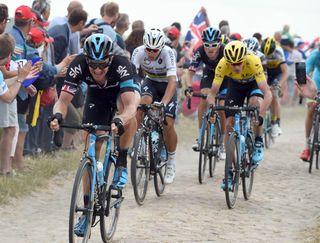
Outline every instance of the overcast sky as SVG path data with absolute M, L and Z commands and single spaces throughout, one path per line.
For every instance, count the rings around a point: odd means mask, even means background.
M 182 33 L 185 34 L 189 25 L 202 5 L 206 8 L 212 26 L 217 27 L 220 20 L 225 19 L 229 21 L 231 32 L 238 32 L 245 37 L 251 36 L 255 32 L 260 32 L 263 36 L 272 35 L 276 30 L 281 30 L 284 24 L 289 24 L 291 28 L 289 32 L 298 34 L 302 36 L 304 40 L 309 41 L 320 35 L 319 31 L 320 15 L 320 0 L 305 0 L 307 1 L 296 0 L 194 0 L 117 0 L 120 6 L 120 11 L 128 14 L 131 22 L 138 19 L 144 20 L 146 28 L 156 27 L 161 28 L 171 25 L 172 22 L 180 22 L 182 26 Z M 81 0 L 85 9 L 89 15 L 89 19 L 99 16 L 100 6 L 107 0 Z M 52 9 L 50 17 L 66 15 L 66 10 L 69 0 L 51 0 Z M 0 0 L 9 6 L 10 16 L 13 16 L 15 8 L 24 4 L 31 6 L 33 0 Z

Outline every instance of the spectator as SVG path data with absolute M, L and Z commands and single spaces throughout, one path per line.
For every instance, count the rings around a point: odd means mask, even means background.
M 262 34 L 258 32 L 257 32 L 253 34 L 253 38 L 254 37 L 258 40 L 259 44 L 260 45 L 261 45 L 262 39 Z
M 131 57 L 134 49 L 139 46 L 143 44 L 143 37 L 145 32 L 144 29 L 134 29 L 129 35 L 125 41 L 127 51 L 130 53 L 130 57 Z
M 39 15 L 40 13 L 40 17 L 46 21 L 48 21 L 49 20 L 51 8 L 50 3 L 45 0 L 34 0 L 32 4 L 32 9 L 38 13 Z
M 68 23 L 68 19 L 72 11 L 78 8 L 81 9 L 83 9 L 83 5 L 78 1 L 71 1 L 68 6 L 67 9 L 67 16 L 60 17 L 56 17 L 52 19 L 49 26 L 49 30 L 55 26 L 59 25 L 63 25 Z M 68 48 L 68 54 L 78 54 L 81 52 L 80 43 L 80 39 L 81 33 L 78 31 L 70 33 Z M 97 29 L 97 27 L 93 26 L 92 25 L 91 29 Z M 51 55 L 50 52 L 49 55 Z
M 226 35 L 228 38 L 230 34 L 230 29 L 229 24 L 227 20 L 221 20 L 219 23 L 219 28 L 221 32 L 222 35 Z
M 8 22 L 10 21 L 8 17 L 8 9 L 7 5 L 0 3 L 0 33 L 1 35 L 4 31 Z
M 131 27 L 132 31 L 137 30 L 143 30 L 145 29 L 144 24 L 145 23 L 141 20 L 136 20 L 132 22 Z
M 31 29 L 33 24 L 36 19 L 35 15 L 30 7 L 23 5 L 18 7 L 15 11 L 14 23 L 13 27 L 8 32 L 14 37 L 16 44 L 14 49 L 19 49 L 22 51 L 18 53 L 16 51 L 12 57 L 13 60 L 26 59 L 27 57 L 27 49 L 25 37 Z M 26 122 L 26 115 L 28 111 L 30 96 L 34 96 L 37 92 L 36 88 L 32 84 L 26 89 L 28 90 L 20 89 L 17 98 L 17 107 L 19 128 L 19 132 L 17 144 L 13 161 L 13 165 L 17 168 L 24 168 L 23 154 L 23 150 L 25 142 L 25 138 L 29 128 Z
M 117 22 L 116 21 L 116 26 L 115 30 L 117 35 L 117 42 L 120 47 L 124 50 L 126 49 L 126 46 L 123 37 L 124 33 L 129 29 L 130 24 L 129 17 L 127 14 L 123 13 L 121 13 Z
M 14 78 L 4 80 L 2 72 L 0 70 L 0 126 L 3 130 L 2 135 L 0 142 L 0 175 L 12 175 L 13 172 L 12 167 L 12 158 L 14 154 L 15 143 L 14 142 L 14 138 L 17 131 L 16 129 L 18 126 L 17 109 L 16 100 L 15 98 L 21 86 L 21 81 L 27 78 L 33 78 L 34 76 L 27 76 L 31 70 L 31 62 L 29 62 L 19 69 L 18 76 L 12 77 Z M 8 34 L 0 34 L 0 66 L 7 64 L 10 57 L 14 50 L 15 44 L 15 40 Z M 17 168 L 22 170 L 22 167 Z

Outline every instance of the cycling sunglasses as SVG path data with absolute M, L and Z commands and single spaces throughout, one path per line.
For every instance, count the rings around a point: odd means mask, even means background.
M 156 49 L 146 48 L 146 51 L 151 53 L 155 53 L 159 52 L 159 49 Z
M 218 42 L 213 42 L 211 43 L 205 42 L 203 43 L 204 47 L 208 48 L 213 47 L 213 48 L 218 47 L 220 43 Z
M 109 59 L 107 59 L 103 61 L 95 61 L 88 59 L 87 58 L 87 62 L 90 68 L 94 69 L 98 69 L 97 68 L 101 69 L 101 70 L 106 68 L 110 66 L 111 62 L 111 60 Z

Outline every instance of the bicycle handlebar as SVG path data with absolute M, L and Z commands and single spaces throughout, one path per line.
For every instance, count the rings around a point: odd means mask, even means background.
M 138 105 L 138 109 L 142 110 L 144 112 L 148 112 L 148 110 L 152 109 L 156 109 L 156 110 L 160 109 L 162 110 L 163 118 L 163 124 L 166 125 L 168 124 L 166 120 L 165 112 L 164 108 L 165 108 L 163 104 L 161 105 L 155 104 L 153 103 L 149 105 L 145 104 L 140 104 Z
M 59 126 L 62 128 L 69 128 L 81 130 L 85 130 L 89 132 L 90 133 L 94 132 L 98 130 L 105 131 L 111 131 L 111 126 L 103 125 L 85 124 L 69 124 L 61 123 Z M 54 144 L 58 147 L 61 147 L 62 143 L 62 139 L 63 139 L 62 135 L 62 131 L 61 129 L 59 130 L 54 132 L 53 136 L 53 140 Z
M 197 93 L 192 93 L 192 97 L 200 97 L 198 98 L 206 99 L 208 95 L 207 94 Z M 191 97 L 187 97 L 187 108 L 190 109 L 191 109 Z M 225 99 L 225 95 L 218 95 L 214 98 L 217 100 L 223 100 Z

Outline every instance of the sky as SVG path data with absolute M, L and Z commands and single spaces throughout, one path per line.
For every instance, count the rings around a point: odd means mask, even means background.
M 182 27 L 182 34 L 186 34 L 188 27 L 199 10 L 202 6 L 206 8 L 210 21 L 211 26 L 218 27 L 218 23 L 223 19 L 228 20 L 230 26 L 231 32 L 238 32 L 244 37 L 252 36 L 253 33 L 260 32 L 264 37 L 271 36 L 276 31 L 282 30 L 283 26 L 287 23 L 290 27 L 290 33 L 302 36 L 305 41 L 310 41 L 320 35 L 319 31 L 320 15 L 320 0 L 305 0 L 307 1 L 296 0 L 198 0 L 113 0 L 120 5 L 120 12 L 127 13 L 131 22 L 138 19 L 144 20 L 146 29 L 154 27 L 161 28 L 169 26 L 174 22 L 180 22 Z M 108 0 L 80 0 L 84 6 L 89 15 L 89 19 L 99 17 L 100 6 Z M 55 16 L 62 16 L 66 15 L 66 10 L 69 0 L 51 0 L 51 19 Z M 33 0 L 1 0 L 1 2 L 6 4 L 9 8 L 9 15 L 13 17 L 16 7 L 22 5 L 32 6 Z

